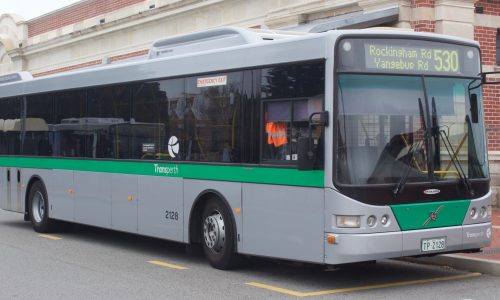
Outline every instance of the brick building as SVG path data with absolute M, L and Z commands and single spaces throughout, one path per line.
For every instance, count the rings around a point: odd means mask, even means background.
M 500 46 L 500 1 L 496 0 L 84 0 L 31 20 L 24 20 L 19 16 L 8 14 L 0 14 L 0 74 L 24 70 L 29 71 L 36 77 L 127 59 L 139 58 L 146 55 L 152 41 L 160 38 L 223 25 L 277 29 L 287 29 L 307 31 L 321 31 L 339 28 L 361 28 L 375 26 L 386 26 L 453 35 L 478 40 L 482 46 L 483 71 L 499 71 L 500 55 L 497 50 Z M 484 94 L 490 165 L 494 185 L 500 187 L 500 87 L 488 86 L 484 88 Z

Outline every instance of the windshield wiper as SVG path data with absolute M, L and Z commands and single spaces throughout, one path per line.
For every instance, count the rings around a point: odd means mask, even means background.
M 433 122 L 432 126 L 433 126 L 432 134 L 434 138 L 438 138 L 437 135 L 441 138 L 448 154 L 454 166 L 458 173 L 460 180 L 464 186 L 470 196 L 473 196 L 474 194 L 470 180 L 467 176 L 458 158 L 457 159 L 457 154 L 450 141 L 448 135 L 445 130 L 441 130 L 439 127 L 438 121 L 435 100 L 433 96 L 432 101 L 432 118 Z M 439 154 L 439 148 L 436 148 L 437 153 Z
M 400 179 L 398 183 L 394 189 L 393 190 L 393 194 L 396 196 L 400 194 L 403 190 L 410 172 L 411 168 L 411 162 L 413 161 L 416 150 L 420 148 L 422 141 L 420 141 L 416 143 L 413 143 L 410 147 L 408 151 L 406 163 L 406 168 L 405 173 Z
M 424 131 L 424 135 L 423 139 L 416 143 L 412 143 L 408 151 L 407 156 L 406 166 L 405 173 L 401 177 L 397 185 L 393 190 L 393 194 L 396 196 L 400 194 L 403 190 L 410 172 L 411 168 L 411 163 L 414 157 L 416 150 L 420 148 L 422 144 L 422 141 L 426 141 L 428 131 L 426 125 L 424 114 L 423 106 L 421 98 L 418 98 L 419 111 L 423 129 Z

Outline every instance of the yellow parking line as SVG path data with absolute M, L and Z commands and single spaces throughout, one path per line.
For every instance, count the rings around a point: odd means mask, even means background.
M 426 279 L 414 280 L 390 283 L 382 284 L 370 285 L 357 287 L 347 288 L 343 288 L 328 290 L 313 292 L 302 292 L 291 290 L 281 288 L 254 282 L 245 283 L 248 285 L 256 287 L 273 291 L 280 293 L 298 297 L 306 297 L 326 295 L 339 293 L 343 293 L 360 291 L 385 288 L 419 284 L 427 283 L 448 281 L 455 280 L 463 279 L 473 277 L 481 276 L 481 273 L 468 273 L 468 274 L 444 277 Z
M 500 229 L 500 226 L 494 226 L 496 225 L 492 226 L 494 229 Z
M 63 238 L 55 236 L 51 235 L 44 234 L 40 234 L 37 236 L 44 238 L 52 240 L 60 240 Z
M 177 265 L 164 262 L 160 261 L 152 260 L 154 261 L 148 261 L 148 263 L 161 266 L 163 267 L 172 268 L 170 269 L 184 270 L 189 269 L 189 268 Z
M 277 287 L 263 284 L 255 282 L 250 282 L 245 284 L 256 287 L 273 291 L 280 293 L 298 297 L 302 297 L 306 296 L 307 293 L 300 292 L 282 288 Z

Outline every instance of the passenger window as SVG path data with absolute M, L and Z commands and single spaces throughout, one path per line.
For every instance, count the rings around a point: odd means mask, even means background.
M 134 88 L 133 105 L 132 117 L 130 126 L 131 136 L 131 158 L 136 159 L 161 160 L 183 160 L 179 153 L 179 140 L 184 134 L 184 126 L 183 119 L 185 99 L 184 92 L 184 79 L 171 79 L 166 80 L 142 83 L 138 85 Z
M 178 107 L 184 120 L 185 136 L 181 141 L 181 148 L 185 160 L 194 161 L 236 163 L 241 161 L 241 120 L 240 116 L 243 72 L 233 72 L 235 73 L 218 74 L 188 78 L 186 89 L 186 99 L 183 107 Z
M 90 89 L 88 92 L 88 112 L 84 127 L 87 137 L 87 146 L 86 153 L 87 157 L 98 158 L 104 158 L 125 159 L 129 158 L 129 134 L 128 130 L 130 123 L 130 109 L 131 91 L 129 86 L 110 86 L 100 88 Z
M 21 102 L 19 97 L 15 97 L 13 98 L 8 98 L 0 100 L 0 124 L 3 125 L 0 134 L 0 154 L 7 155 L 20 155 L 20 143 L 19 138 L 20 128 L 21 106 Z
M 259 71 L 260 75 L 256 82 L 260 91 L 260 124 L 261 128 L 260 155 L 260 162 L 268 164 L 282 164 L 287 165 L 296 164 L 298 159 L 298 138 L 308 136 L 308 118 L 312 113 L 323 111 L 324 93 L 324 77 L 325 73 L 324 62 L 312 62 L 295 65 L 287 65 L 264 68 Z M 315 143 L 321 143 L 321 128 L 314 126 L 312 131 Z M 317 161 L 318 166 L 322 166 L 323 154 L 318 152 Z
M 85 149 L 87 135 L 84 129 L 86 112 L 86 90 L 75 90 L 73 91 L 61 92 L 54 94 L 55 106 L 55 121 L 51 129 L 53 136 L 53 156 L 70 157 L 86 157 Z
M 298 156 L 298 142 L 299 138 L 308 136 L 308 132 L 309 118 L 312 113 L 322 111 L 322 96 L 318 96 L 305 99 L 280 100 L 264 102 L 263 109 L 264 122 L 263 126 L 262 157 L 262 161 L 265 162 L 291 164 L 296 163 Z M 321 134 L 321 128 L 317 126 L 313 126 L 312 131 L 314 142 L 318 144 Z
M 26 102 L 26 117 L 24 127 L 25 131 L 23 135 L 22 150 L 22 155 L 43 156 L 52 156 L 53 134 L 49 131 L 53 123 L 54 112 L 53 105 L 53 97 L 48 94 L 30 96 L 28 96 Z

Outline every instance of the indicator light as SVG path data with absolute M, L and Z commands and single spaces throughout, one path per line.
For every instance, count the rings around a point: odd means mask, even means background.
M 328 244 L 336 244 L 337 242 L 337 236 L 332 234 L 328 234 L 326 239 Z
M 352 44 L 350 42 L 346 41 L 347 42 L 344 42 L 342 46 L 344 51 L 348 52 L 351 51 L 352 47 Z
M 474 54 L 472 50 L 468 50 L 467 52 L 467 56 L 470 60 L 471 59 L 474 57 Z

